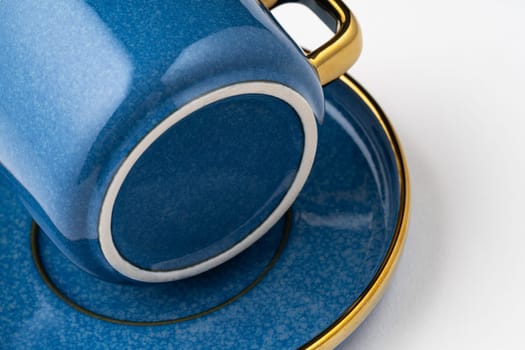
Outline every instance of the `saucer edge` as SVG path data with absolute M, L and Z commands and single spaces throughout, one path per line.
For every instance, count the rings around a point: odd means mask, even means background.
M 355 80 L 350 75 L 346 74 L 339 79 L 348 86 L 364 102 L 380 123 L 392 147 L 396 159 L 399 177 L 400 191 L 400 205 L 396 227 L 392 241 L 387 254 L 381 266 L 371 282 L 361 295 L 342 315 L 339 319 L 301 348 L 307 350 L 324 350 L 333 349 L 339 345 L 354 332 L 372 311 L 381 299 L 385 292 L 402 252 L 406 238 L 409 223 L 410 203 L 410 180 L 406 158 L 398 137 L 388 118 L 374 98 Z

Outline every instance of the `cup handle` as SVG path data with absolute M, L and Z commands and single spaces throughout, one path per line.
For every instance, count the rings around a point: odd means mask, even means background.
M 337 79 L 347 71 L 357 60 L 362 50 L 362 37 L 358 22 L 342 0 L 260 0 L 268 9 L 272 9 L 281 4 L 288 2 L 299 2 L 308 7 L 335 32 L 335 36 L 319 48 L 311 52 L 307 56 L 311 64 L 316 68 L 322 85 L 325 85 Z

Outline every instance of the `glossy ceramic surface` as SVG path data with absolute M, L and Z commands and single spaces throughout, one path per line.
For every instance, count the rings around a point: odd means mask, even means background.
M 129 261 L 143 268 L 153 270 L 170 270 L 188 267 L 226 250 L 242 240 L 265 220 L 279 204 L 291 186 L 301 162 L 304 145 L 302 126 L 292 108 L 284 102 L 272 97 L 260 95 L 244 95 L 217 102 L 195 112 L 173 126 L 146 151 L 135 165 L 122 186 L 113 210 L 112 235 L 117 249 Z
M 112 2 L 97 0 L 37 1 L 36 0 L 0 1 L 0 92 L 0 175 L 6 177 L 38 223 L 62 252 L 85 270 L 107 279 L 121 278 L 108 264 L 99 249 L 99 215 L 109 185 L 123 161 L 145 135 L 169 115 L 204 94 L 239 82 L 264 81 L 290 87 L 304 97 L 317 117 L 323 116 L 323 95 L 317 75 L 303 54 L 257 0 L 235 0 L 213 1 L 203 0 L 147 2 L 136 0 Z M 270 129 L 252 135 L 251 153 L 230 143 L 223 151 L 220 143 L 214 145 L 216 153 L 187 149 L 163 165 L 168 173 L 188 170 L 183 180 L 173 186 L 176 190 L 195 179 L 195 171 L 185 165 L 191 161 L 203 165 L 213 156 L 217 160 L 239 164 L 222 196 L 233 196 L 220 212 L 243 213 L 243 222 L 232 222 L 232 215 L 225 218 L 229 225 L 217 226 L 215 220 L 209 221 L 209 207 L 198 209 L 200 198 L 193 202 L 191 191 L 170 193 L 189 205 L 175 214 L 188 219 L 177 223 L 175 235 L 166 234 L 172 215 L 164 215 L 174 201 L 148 203 L 157 206 L 146 213 L 135 207 L 117 207 L 120 231 L 126 231 L 123 221 L 149 215 L 164 218 L 158 231 L 140 231 L 124 244 L 119 231 L 116 238 L 125 255 L 142 267 L 168 269 L 188 265 L 220 252 L 252 231 L 275 206 L 275 199 L 288 189 L 298 159 L 297 142 L 289 140 L 290 126 L 298 115 L 289 108 L 282 110 L 288 121 L 280 125 L 258 125 Z M 183 132 L 198 136 L 204 127 L 218 131 L 224 139 L 246 139 L 240 124 L 246 113 L 265 113 L 276 102 L 269 98 L 252 98 L 246 108 L 228 126 L 222 118 L 207 118 L 207 123 L 190 123 Z M 274 157 L 252 157 L 265 151 L 267 137 L 272 137 L 290 152 L 270 152 Z M 266 171 L 274 172 L 273 180 L 241 195 L 254 182 L 253 173 L 260 174 Z M 203 233 L 192 242 L 191 232 L 178 229 L 188 221 L 199 221 Z M 162 253 L 152 256 L 162 241 L 169 247 L 192 247 L 171 256 Z M 160 176 L 152 176 L 141 183 L 141 191 L 157 190 L 166 184 L 156 181 Z M 123 195 L 127 202 L 143 201 L 144 193 L 135 198 L 129 192 Z M 163 149 L 155 156 L 168 158 L 172 155 L 170 149 Z M 218 245 L 207 250 L 206 242 L 219 241 Z M 221 206 L 215 193 L 209 202 Z M 153 242 L 148 251 L 141 250 L 149 241 Z M 152 164 L 151 173 L 158 171 L 157 164 Z M 250 207 L 242 207 L 249 195 Z M 252 107 L 263 104 L 259 112 Z
M 327 114 L 320 130 L 319 149 L 313 173 L 293 208 L 288 223 L 282 221 L 252 247 L 226 264 L 197 277 L 164 285 L 117 285 L 104 282 L 83 273 L 61 256 L 44 235 L 38 235 L 35 247 L 38 263 L 61 294 L 74 308 L 57 297 L 43 281 L 33 261 L 31 250 L 31 218 L 9 188 L 3 185 L 0 190 L 0 347 L 13 349 L 106 348 L 211 349 L 289 349 L 316 344 L 316 340 L 332 341 L 348 334 L 347 322 L 353 322 L 352 330 L 373 306 L 362 302 L 377 298 L 401 249 L 406 221 L 407 187 L 404 166 L 395 135 L 365 100 L 361 91 L 340 80 L 325 88 Z M 115 323 L 100 320 L 77 310 L 79 307 L 113 319 Z M 147 323 L 164 322 L 162 326 Z

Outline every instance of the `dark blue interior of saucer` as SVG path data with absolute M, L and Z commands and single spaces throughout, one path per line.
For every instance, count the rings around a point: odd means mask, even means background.
M 32 260 L 29 233 L 32 220 L 7 186 L 0 186 L 0 342 L 0 348 L 66 348 L 89 349 L 101 347 L 111 349 L 123 348 L 204 349 L 218 348 L 243 349 L 279 349 L 299 347 L 318 335 L 344 314 L 366 290 L 383 263 L 392 244 L 399 216 L 400 202 L 399 168 L 388 135 L 367 105 L 342 80 L 325 87 L 327 113 L 319 130 L 319 148 L 313 172 L 293 209 L 292 228 L 284 250 L 275 264 L 263 279 L 239 299 L 210 313 L 187 321 L 161 326 L 128 326 L 101 321 L 77 311 L 58 298 L 42 281 Z M 284 226 L 282 221 L 253 247 L 223 266 L 195 278 L 163 285 L 114 285 L 98 280 L 79 270 L 66 260 L 44 236 L 40 236 L 40 250 L 43 266 L 57 287 L 71 300 L 89 310 L 114 318 L 135 321 L 161 321 L 199 314 L 234 297 L 256 279 L 268 264 L 282 243 Z

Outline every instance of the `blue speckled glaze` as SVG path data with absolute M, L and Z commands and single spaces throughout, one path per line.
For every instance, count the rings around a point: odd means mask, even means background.
M 217 102 L 201 109 L 179 122 L 154 143 L 140 159 L 126 179 L 121 189 L 113 211 L 113 239 L 118 250 L 129 261 L 140 267 L 151 270 L 170 270 L 183 268 L 217 255 L 240 241 L 264 221 L 281 201 L 294 180 L 302 155 L 303 148 L 302 127 L 291 107 L 284 102 L 272 97 L 260 95 L 244 95 Z M 199 155 L 198 162 L 187 154 Z M 214 128 L 207 128 L 206 124 L 213 124 Z M 157 208 L 165 208 L 161 213 Z
M 0 153 L 0 175 L 6 178 L 27 207 L 30 213 L 63 253 L 85 270 L 104 278 L 113 280 L 121 278 L 105 261 L 99 248 L 97 224 L 102 201 L 109 183 L 122 161 L 144 135 L 171 113 L 195 98 L 213 90 L 239 82 L 254 81 L 272 81 L 291 87 L 305 98 L 320 119 L 323 114 L 323 95 L 317 75 L 302 53 L 257 0 L 127 1 L 77 0 L 22 0 L 0 2 Z M 247 187 L 246 179 L 238 179 L 237 187 Z M 238 135 L 238 130 L 232 130 L 226 137 Z M 259 195 L 271 197 L 275 190 Z M 259 163 L 261 168 L 269 168 L 269 164 Z M 281 132 L 277 137 L 289 137 Z
M 387 256 L 387 252 L 392 245 L 400 208 L 400 188 L 398 166 L 388 136 L 374 115 L 355 93 L 338 80 L 325 88 L 327 113 L 320 129 L 320 143 L 313 173 L 293 208 L 293 223 L 288 242 L 280 258 L 262 281 L 240 299 L 206 316 L 176 324 L 153 327 L 122 326 L 94 319 L 73 309 L 57 298 L 41 280 L 32 262 L 29 242 L 30 216 L 6 185 L 0 188 L 0 348 L 19 349 L 111 349 L 132 348 L 167 349 L 294 349 L 306 343 L 330 326 L 364 293 Z M 84 274 L 61 256 L 45 236 L 41 236 L 41 253 L 45 268 L 62 292 L 84 307 L 114 317 L 125 317 L 136 320 L 158 320 L 182 316 L 201 311 L 229 298 L 253 280 L 276 250 L 282 231 L 282 221 L 254 246 L 226 264 L 197 277 L 164 285 L 114 285 Z

